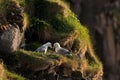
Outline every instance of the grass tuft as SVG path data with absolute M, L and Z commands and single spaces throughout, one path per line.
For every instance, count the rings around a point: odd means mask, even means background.
M 7 70 L 5 70 L 6 76 L 7 76 L 7 80 L 27 80 L 25 78 L 20 75 L 16 74 L 17 73 L 10 72 Z

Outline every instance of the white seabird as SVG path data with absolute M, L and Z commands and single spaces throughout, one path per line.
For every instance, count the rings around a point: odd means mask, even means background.
M 70 54 L 70 51 L 66 49 L 61 47 L 59 43 L 55 42 L 57 43 L 54 43 L 55 51 L 57 53 L 65 55 L 66 54 Z
M 39 47 L 34 51 L 39 52 L 41 52 L 46 53 L 49 46 L 50 47 L 52 48 L 52 44 L 49 42 L 47 42 L 47 43 Z

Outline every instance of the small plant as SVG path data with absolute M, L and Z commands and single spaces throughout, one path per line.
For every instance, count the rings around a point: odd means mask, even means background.
M 41 43 L 35 42 L 30 42 L 30 43 L 26 45 L 26 50 L 28 50 L 35 51 L 40 45 L 39 44 Z
M 28 40 L 29 38 L 29 41 L 33 41 L 35 38 L 35 40 L 44 42 L 51 39 L 51 29 L 52 31 L 51 27 L 52 28 L 50 24 L 49 25 L 46 21 L 42 20 L 38 19 L 40 18 L 32 17 L 30 20 L 30 25 L 26 32 L 26 36 Z M 33 39 L 33 37 L 34 37 L 34 38 Z

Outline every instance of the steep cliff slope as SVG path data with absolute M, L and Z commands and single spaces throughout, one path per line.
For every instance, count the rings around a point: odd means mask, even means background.
M 1 9 L 1 10 L 5 10 L 6 15 L 2 15 L 3 19 L 1 22 L 1 24 L 4 19 L 3 25 L 2 23 L 0 27 L 2 31 L 0 37 L 6 33 L 3 32 L 9 32 L 7 27 L 5 31 L 2 26 L 6 23 L 12 25 L 11 28 L 15 28 L 20 32 L 16 32 L 12 34 L 5 34 L 7 35 L 12 36 L 18 33 L 19 34 L 19 33 L 23 35 L 26 27 L 26 21 L 25 23 L 26 17 L 27 16 L 21 16 L 23 15 L 23 11 L 21 9 L 22 6 L 27 12 L 29 16 L 29 20 L 30 22 L 28 27 L 25 33 L 25 37 L 27 42 L 26 47 L 27 50 L 19 50 L 18 49 L 18 45 L 19 47 L 21 41 L 17 40 L 20 35 L 17 35 L 17 37 L 13 37 L 13 39 L 4 39 L 3 38 L 8 38 L 4 35 L 1 39 L 1 44 L 6 40 L 7 43 L 4 43 L 5 47 L 5 50 L 6 48 L 8 52 L 13 49 L 12 48 L 8 49 L 6 47 L 16 47 L 14 48 L 16 49 L 10 52 L 14 52 L 17 50 L 17 54 L 8 56 L 7 60 L 1 53 L 3 52 L 8 53 L 3 49 L 0 50 L 0 54 L 4 57 L 0 57 L 4 60 L 7 67 L 10 71 L 13 71 L 22 75 L 26 78 L 32 80 L 44 80 L 42 79 L 50 80 L 54 80 L 52 79 L 59 80 L 69 79 L 72 80 L 78 80 L 83 78 L 89 80 L 102 80 L 103 71 L 102 70 L 102 64 L 99 60 L 97 56 L 96 56 L 91 42 L 88 29 L 84 26 L 80 24 L 80 21 L 76 18 L 75 14 L 71 11 L 65 2 L 61 0 L 29 0 L 15 0 L 17 1 L 11 0 L 4 0 L 6 1 L 1 0 L 9 7 L 2 8 Z M 47 54 L 45 54 L 34 52 L 35 48 L 38 48 L 35 46 L 39 46 L 39 44 L 42 44 L 49 41 L 53 43 L 58 41 L 61 45 L 61 46 L 66 48 L 71 51 L 72 55 L 61 55 L 56 53 L 53 49 L 49 50 Z M 1 6 L 5 6 L 2 3 L 1 1 Z M 12 44 L 17 44 L 17 47 Z M 30 10 L 28 6 L 32 8 Z M 14 7 L 12 8 L 8 8 L 10 7 Z M 28 50 L 32 50 L 30 51 L 26 51 Z M 11 44 L 10 46 L 7 45 Z M 10 30 L 13 31 L 15 30 Z M 47 76 L 49 77 L 44 77 Z

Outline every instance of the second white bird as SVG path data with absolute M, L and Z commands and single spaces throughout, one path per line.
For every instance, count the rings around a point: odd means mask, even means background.
M 52 44 L 49 42 L 47 42 L 47 43 L 39 47 L 34 51 L 39 52 L 41 52 L 46 53 L 49 46 L 50 47 L 52 48 Z
M 57 43 L 54 43 L 55 51 L 57 53 L 65 55 L 66 54 L 70 54 L 70 51 L 66 49 L 61 47 L 59 43 L 55 42 Z

